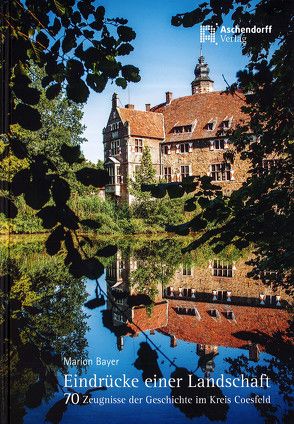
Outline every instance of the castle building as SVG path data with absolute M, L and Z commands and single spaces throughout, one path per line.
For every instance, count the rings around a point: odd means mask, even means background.
M 249 163 L 241 159 L 231 144 L 228 133 L 238 125 L 248 121 L 248 116 L 241 110 L 245 103 L 245 97 L 242 93 L 230 94 L 213 90 L 213 82 L 209 75 L 209 68 L 202 54 L 195 68 L 195 78 L 191 84 L 192 91 L 191 95 L 174 99 L 171 92 L 166 92 L 165 102 L 151 108 L 151 104 L 146 104 L 146 111 L 135 110 L 134 105 L 128 104 L 124 107 L 120 107 L 117 94 L 113 95 L 111 112 L 106 126 L 103 130 L 104 156 L 105 164 L 110 176 L 110 182 L 106 187 L 106 193 L 131 203 L 132 198 L 128 190 L 128 181 L 134 177 L 139 168 L 144 147 L 149 147 L 154 168 L 158 177 L 168 182 L 179 182 L 188 176 L 211 176 L 213 181 L 217 182 L 228 193 L 240 187 L 246 178 L 249 170 Z

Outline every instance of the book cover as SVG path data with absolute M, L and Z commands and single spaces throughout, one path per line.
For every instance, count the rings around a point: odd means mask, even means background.
M 289 0 L 142 1 L 50 0 L 3 0 L 0 5 L 1 65 L 0 196 L 1 364 L 1 424 L 153 423 L 221 422 L 226 423 L 293 423 L 293 86 L 293 2 Z

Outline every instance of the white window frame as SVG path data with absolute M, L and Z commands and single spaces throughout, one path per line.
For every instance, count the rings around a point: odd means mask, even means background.
M 232 165 L 228 162 L 221 162 L 217 163 L 214 163 L 210 165 L 210 176 L 212 177 L 212 181 L 219 182 L 219 181 L 224 182 L 232 181 L 234 180 L 233 175 Z
M 134 149 L 135 153 L 139 153 L 141 154 L 143 153 L 143 149 L 144 145 L 143 140 L 142 138 L 135 138 L 135 142 Z

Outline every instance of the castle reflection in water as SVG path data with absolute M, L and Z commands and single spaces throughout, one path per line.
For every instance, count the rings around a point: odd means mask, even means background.
M 290 300 L 282 288 L 273 288 L 274 275 L 262 274 L 259 279 L 248 278 L 248 273 L 251 269 L 246 260 L 242 259 L 233 262 L 216 259 L 209 260 L 205 266 L 199 266 L 192 263 L 181 263 L 167 281 L 153 281 L 152 302 L 147 294 L 150 281 L 146 283 L 146 292 L 142 284 L 138 287 L 136 279 L 139 270 L 145 266 L 144 260 L 138 260 L 130 254 L 125 255 L 119 250 L 113 263 L 105 269 L 108 294 L 107 309 L 104 313 L 104 324 L 117 336 L 117 348 L 122 351 L 125 336 L 135 337 L 144 332 L 151 336 L 156 331 L 170 337 L 170 346 L 176 348 L 178 339 L 196 344 L 196 352 L 199 357 L 199 366 L 207 376 L 214 371 L 214 357 L 218 354 L 218 346 L 247 349 L 249 360 L 257 362 L 262 351 L 278 355 L 279 344 L 275 343 L 277 333 L 283 338 L 289 325 L 289 314 L 287 310 Z M 200 361 L 205 357 L 205 361 Z

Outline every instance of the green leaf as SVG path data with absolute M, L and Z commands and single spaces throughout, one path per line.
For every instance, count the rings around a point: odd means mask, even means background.
M 56 254 L 60 251 L 61 247 L 61 242 L 65 237 L 64 228 L 60 225 L 54 229 L 47 239 L 45 244 L 47 253 L 52 256 Z
M 63 5 L 61 1 L 55 0 L 53 0 L 54 3 L 57 11 L 60 16 L 64 15 L 66 11 L 66 9 L 64 5 Z M 55 22 L 54 23 L 55 25 Z
M 49 200 L 50 199 L 49 186 L 50 188 L 48 181 L 47 181 L 43 178 L 39 177 L 36 181 L 36 179 L 31 182 L 28 187 L 25 193 L 25 200 L 27 204 L 28 205 L 34 209 L 37 210 L 41 209 Z
M 109 180 L 109 176 L 107 172 L 104 170 L 97 169 L 86 167 L 84 167 L 75 173 L 77 178 L 83 185 L 88 186 L 92 185 L 96 187 L 103 187 L 107 184 Z
M 139 74 L 139 68 L 136 67 L 132 65 L 126 65 L 122 67 L 122 75 L 127 81 L 134 82 L 138 82 L 142 79 L 141 78 Z
M 48 100 L 52 100 L 58 96 L 61 91 L 61 87 L 62 88 L 60 83 L 55 83 L 47 88 L 46 92 L 46 96 Z
M 57 205 L 66 203 L 69 200 L 71 191 L 69 185 L 66 180 L 60 177 L 58 177 L 54 179 L 51 189 L 51 191 L 53 199 Z
M 90 219 L 85 219 L 80 221 L 82 225 L 94 230 L 99 229 L 101 226 L 102 225 L 98 222 L 94 220 Z
M 84 275 L 90 279 L 96 279 L 100 277 L 103 273 L 104 272 L 104 268 L 100 261 L 95 258 L 91 258 L 82 261 L 82 267 L 83 275 Z
M 41 116 L 38 110 L 27 105 L 21 103 L 16 106 L 15 111 L 15 117 L 20 126 L 28 130 L 35 131 L 39 130 L 42 126 L 41 120 Z
M 81 14 L 77 11 L 76 11 L 72 14 L 71 19 L 74 24 L 77 24 L 81 22 Z
M 41 31 L 37 34 L 36 38 L 36 42 L 41 45 L 42 48 L 47 49 L 49 45 L 49 40 L 46 34 L 42 31 Z
M 105 247 L 98 250 L 95 255 L 101 257 L 109 257 L 115 255 L 117 252 L 117 246 L 113 245 L 107 245 L 109 246 L 105 246 Z
M 61 25 L 60 21 L 56 16 L 54 19 L 53 25 L 48 27 L 48 29 L 53 36 L 56 36 L 60 30 L 61 29 Z M 63 14 L 65 11 L 64 9 L 64 11 Z
M 80 161 L 81 153 L 80 147 L 78 146 L 68 146 L 67 144 L 63 144 L 61 147 L 60 154 L 65 161 L 70 164 L 72 164 Z
M 89 2 L 85 1 L 79 1 L 77 4 L 78 8 L 80 11 L 83 17 L 87 20 L 90 14 L 92 14 L 95 10 L 94 8 Z
M 103 20 L 105 16 L 105 7 L 103 6 L 98 6 L 95 11 L 94 14 L 94 15 L 97 21 L 98 20 Z
M 94 91 L 99 93 L 103 91 L 108 81 L 108 78 L 104 75 L 88 74 L 86 79 L 88 86 L 94 90 Z
M 122 41 L 127 42 L 134 40 L 136 38 L 136 34 L 134 30 L 131 28 L 127 26 L 119 26 L 117 29 L 118 36 L 119 36 Z
M 54 227 L 57 223 L 58 221 L 58 217 L 57 210 L 55 206 L 47 206 L 43 208 L 35 215 L 38 217 L 43 220 L 42 221 L 42 226 L 46 229 L 50 229 Z
M 117 49 L 117 54 L 121 56 L 130 54 L 134 49 L 132 45 L 128 43 L 122 43 Z
M 28 152 L 25 144 L 20 140 L 15 137 L 13 137 L 10 141 L 10 146 L 13 153 L 18 159 L 23 159 L 27 157 L 28 156 Z
M 25 168 L 27 169 L 23 169 L 16 173 L 12 179 L 11 186 L 11 190 L 13 195 L 18 196 L 26 192 L 29 186 L 30 180 L 30 173 L 29 169 Z
M 67 29 L 65 32 L 65 36 L 62 42 L 62 49 L 64 53 L 67 53 L 75 47 L 76 47 L 76 38 L 74 30 L 70 29 Z
M 10 198 L 4 196 L 0 196 L 0 213 L 3 213 L 6 217 L 7 218 L 14 218 L 17 216 L 18 210 L 14 203 L 13 202 Z
M 74 59 L 69 59 L 71 60 L 68 60 L 66 68 L 66 78 L 69 80 L 73 80 L 78 79 L 82 77 L 84 73 L 84 67 L 82 63 L 78 60 Z
M 78 80 L 80 81 L 71 81 L 67 86 L 66 90 L 68 98 L 73 101 L 77 103 L 84 103 L 87 101 L 89 94 L 89 90 L 87 86 L 83 80 Z
M 59 209 L 58 213 L 58 217 L 59 221 L 63 224 L 63 226 L 73 230 L 77 230 L 79 227 L 79 219 L 76 215 L 69 207 L 65 205 L 65 206 Z
M 94 31 L 89 30 L 85 30 L 84 29 L 83 34 L 86 38 L 88 38 L 92 39 L 94 36 Z
M 124 90 L 127 86 L 127 81 L 123 78 L 119 77 L 121 78 L 116 78 L 115 82 L 117 86 L 119 86 L 123 88 Z

